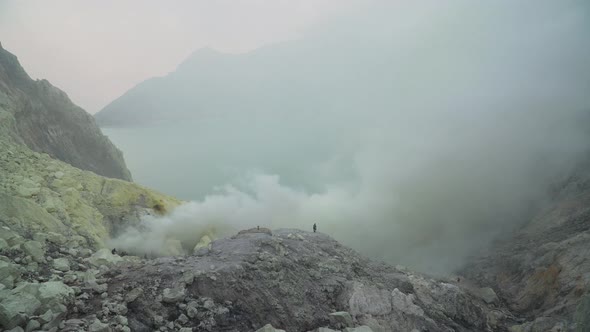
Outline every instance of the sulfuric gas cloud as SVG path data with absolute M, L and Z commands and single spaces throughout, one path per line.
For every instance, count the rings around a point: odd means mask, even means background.
M 186 65 L 162 80 L 176 91 L 199 73 L 213 80 L 206 95 L 192 92 L 199 104 L 190 120 L 164 125 L 146 138 L 150 153 L 126 142 L 124 131 L 110 134 L 124 151 L 138 181 L 191 200 L 164 218 L 145 218 L 142 232 L 132 228 L 112 241 L 117 247 L 165 254 L 168 239 L 179 239 L 188 253 L 204 234 L 223 236 L 241 229 L 259 226 L 311 229 L 311 225 L 369 256 L 433 273 L 449 272 L 495 239 L 526 223 L 550 197 L 552 189 L 566 179 L 587 154 L 590 105 L 590 42 L 586 36 L 590 28 L 589 6 L 583 1 L 537 1 L 451 2 L 428 1 L 407 3 L 376 3 L 368 10 L 310 29 L 302 40 L 274 45 L 243 55 L 217 55 L 225 60 L 205 66 Z M 195 101 L 185 99 L 161 112 L 173 112 Z

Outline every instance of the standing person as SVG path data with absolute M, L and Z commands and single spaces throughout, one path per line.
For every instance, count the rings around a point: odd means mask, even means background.
M 316 223 L 314 223 L 313 228 L 313 232 L 315 233 L 317 229 Z

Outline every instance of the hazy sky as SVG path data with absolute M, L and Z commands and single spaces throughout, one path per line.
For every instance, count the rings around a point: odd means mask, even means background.
M 185 1 L 107 0 L 95 1 L 61 0 L 43 1 L 0 0 L 0 41 L 4 47 L 19 57 L 22 64 L 33 78 L 45 78 L 68 93 L 71 99 L 91 113 L 94 113 L 136 84 L 150 77 L 163 75 L 171 71 L 197 48 L 209 47 L 226 52 L 245 52 L 269 43 L 296 38 L 313 25 L 331 18 L 357 9 L 369 1 L 353 0 L 189 0 Z

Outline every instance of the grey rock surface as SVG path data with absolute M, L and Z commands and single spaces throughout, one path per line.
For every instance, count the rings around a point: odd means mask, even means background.
M 586 295 L 580 302 L 577 307 L 574 317 L 576 325 L 576 331 L 590 331 L 590 296 Z
M 178 287 L 174 288 L 165 288 L 163 291 L 162 301 L 163 301 L 167 303 L 175 303 L 180 301 L 183 300 L 186 295 L 186 293 L 184 287 Z
M 53 260 L 53 267 L 57 270 L 64 272 L 66 272 L 70 270 L 70 264 L 68 259 L 66 258 L 60 258 Z
M 590 167 L 583 165 L 574 176 L 554 193 L 549 203 L 529 222 L 516 232 L 497 241 L 487 254 L 472 260 L 461 272 L 466 277 L 477 282 L 481 286 L 490 286 L 498 296 L 498 300 L 507 304 L 509 310 L 515 315 L 526 318 L 526 323 L 517 325 L 514 330 L 540 329 L 564 325 L 564 329 L 574 328 L 574 315 L 582 300 L 590 290 L 590 194 Z M 495 301 L 491 293 L 487 295 L 480 293 L 487 302 Z
M 127 303 L 128 311 L 126 315 L 132 330 L 156 330 L 171 323 L 177 328 L 193 328 L 199 331 L 255 331 L 267 325 L 290 331 L 310 331 L 320 328 L 342 329 L 355 327 L 362 331 L 365 325 L 375 331 L 417 330 L 442 331 L 489 331 L 486 314 L 491 310 L 484 301 L 471 295 L 456 285 L 403 271 L 382 263 L 373 262 L 325 235 L 289 229 L 266 232 L 244 231 L 232 237 L 213 241 L 208 254 L 197 256 L 156 258 L 149 263 L 127 265 L 122 263 L 112 267 L 109 273 L 117 276 L 109 281 L 108 298 L 120 297 L 120 303 Z M 93 312 L 101 308 L 95 307 L 86 311 Z M 186 278 L 187 271 L 195 277 Z
M 28 263 L 23 250 L 0 257 L 0 264 L 3 278 L 10 277 L 12 283 L 0 290 L 0 325 L 4 328 L 27 328 L 30 321 L 37 321 L 43 330 L 84 331 L 256 331 L 262 328 L 271 331 L 426 331 L 565 331 L 574 327 L 573 319 L 548 314 L 535 317 L 517 316 L 503 304 L 506 298 L 493 296 L 497 292 L 462 281 L 440 280 L 370 260 L 323 234 L 290 229 L 265 232 L 247 230 L 233 236 L 212 241 L 209 249 L 205 254 L 147 259 L 114 255 L 107 249 L 79 256 L 80 246 L 67 250 L 57 245 L 64 239 L 44 240 L 44 261 Z M 5 230 L 0 237 L 15 244 L 18 248 L 31 241 Z M 587 309 L 583 302 L 577 306 L 577 326 L 584 327 Z M 59 261 L 68 261 L 71 269 L 65 273 L 53 268 Z M 45 236 L 36 233 L 35 238 L 40 239 Z
M 0 326 L 9 329 L 25 323 L 27 319 L 27 316 L 33 315 L 41 305 L 41 303 L 35 296 L 28 294 L 24 294 L 12 293 L 1 300 L 0 305 Z
M 23 243 L 21 247 L 21 248 L 25 253 L 29 255 L 37 262 L 42 262 L 45 260 L 44 253 L 45 255 L 45 250 L 43 244 L 39 242 L 35 241 L 28 241 L 24 243 Z
M 274 328 L 271 324 L 267 324 L 261 328 L 255 331 L 258 332 L 285 332 L 285 330 Z
M 351 315 L 347 312 L 340 311 L 340 312 L 331 313 L 329 316 L 331 321 L 331 325 L 335 326 L 339 326 L 348 327 L 353 326 L 353 321 Z
M 95 320 L 89 327 L 89 332 L 110 332 L 111 330 L 108 324 L 103 323 L 99 320 Z

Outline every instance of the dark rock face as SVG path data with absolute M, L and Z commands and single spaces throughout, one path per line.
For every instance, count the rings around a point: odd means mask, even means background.
M 15 124 L 9 130 L 16 132 L 8 133 L 14 140 L 25 144 L 34 151 L 43 152 L 81 169 L 92 171 L 100 175 L 131 181 L 131 175 L 126 166 L 121 151 L 114 146 L 107 137 L 102 134 L 93 117 L 72 102 L 64 92 L 53 86 L 46 80 L 32 80 L 23 69 L 14 55 L 3 49 L 0 44 L 0 118 L 9 120 Z

